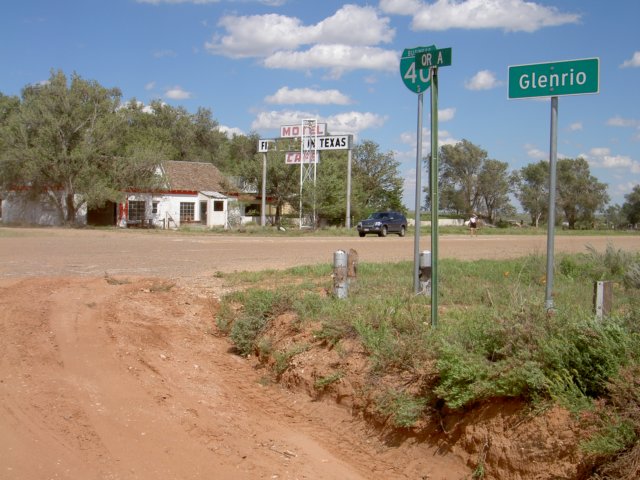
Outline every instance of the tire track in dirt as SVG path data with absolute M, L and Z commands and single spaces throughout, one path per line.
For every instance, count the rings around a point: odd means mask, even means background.
M 261 373 L 251 362 L 229 353 L 229 342 L 215 336 L 209 301 L 158 279 L 135 279 L 112 285 L 103 279 L 46 278 L 0 282 L 0 399 L 3 413 L 0 423 L 0 463 L 5 468 L 0 477 L 30 480 L 45 478 L 88 479 L 192 479 L 209 478 L 232 479 L 392 479 L 417 478 L 404 472 L 405 465 L 394 462 L 388 446 L 342 408 L 273 386 L 261 386 Z M 460 478 L 432 476 L 428 478 Z

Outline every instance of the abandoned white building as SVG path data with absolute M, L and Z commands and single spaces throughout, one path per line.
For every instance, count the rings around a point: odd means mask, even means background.
M 158 166 L 158 172 L 165 180 L 165 185 L 156 191 L 125 192 L 126 198 L 121 204 L 110 202 L 100 209 L 79 208 L 75 223 L 79 225 L 93 225 L 131 227 L 177 228 L 188 225 L 200 225 L 204 227 L 223 227 L 252 221 L 254 217 L 246 215 L 246 210 L 255 210 L 256 202 L 255 197 L 245 195 L 243 203 L 238 201 L 239 193 L 231 190 L 230 184 L 213 164 L 203 162 L 167 161 Z M 44 195 L 34 199 L 24 189 L 7 192 L 3 195 L 0 206 L 2 223 L 12 223 L 57 226 L 63 223 L 60 211 L 51 199 Z

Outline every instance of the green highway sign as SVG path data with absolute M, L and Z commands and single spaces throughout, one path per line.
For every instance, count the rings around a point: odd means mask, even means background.
M 563 61 L 548 63 L 511 66 L 508 69 L 509 84 L 508 89 L 508 98 L 512 99 L 538 97 L 549 97 L 567 95 L 592 94 L 599 93 L 599 58 L 584 59 Z
M 420 52 L 416 54 L 415 60 L 417 69 L 425 69 L 433 67 L 450 66 L 452 59 L 452 48 L 446 48 L 444 49 L 434 50 L 426 52 Z
M 403 51 L 400 61 L 400 73 L 405 86 L 410 90 L 418 94 L 427 90 L 431 84 L 430 73 L 428 70 L 416 70 L 416 55 L 420 53 L 436 50 L 435 44 L 431 46 L 410 48 Z

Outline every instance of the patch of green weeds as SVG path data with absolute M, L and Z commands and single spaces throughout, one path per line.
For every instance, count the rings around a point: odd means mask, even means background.
M 404 428 L 408 428 L 414 426 L 421 416 L 427 404 L 426 399 L 413 396 L 405 392 L 394 390 L 389 390 L 379 397 L 376 401 L 376 408 L 378 412 L 387 417 L 393 426 Z
M 289 368 L 291 360 L 297 355 L 309 349 L 309 344 L 299 344 L 294 346 L 287 350 L 274 352 L 273 357 L 275 361 L 274 366 L 274 371 L 277 377 L 279 377 Z
M 323 391 L 327 388 L 332 384 L 338 381 L 345 376 L 344 372 L 340 371 L 337 371 L 333 373 L 323 377 L 317 379 L 314 383 L 314 388 L 319 391 Z

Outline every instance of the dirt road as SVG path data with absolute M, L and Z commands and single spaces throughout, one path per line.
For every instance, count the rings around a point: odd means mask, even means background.
M 254 237 L 184 234 L 174 232 L 41 229 L 2 229 L 0 231 L 0 278 L 67 275 L 76 276 L 102 276 L 106 272 L 115 275 L 141 275 L 178 278 L 209 277 L 217 272 L 254 271 L 270 268 L 277 269 L 319 263 L 331 263 L 335 250 L 356 248 L 361 262 L 387 262 L 413 259 L 414 238 L 391 236 L 386 238 L 370 237 Z M 544 255 L 546 251 L 546 235 L 520 236 L 481 235 L 473 239 L 465 235 L 445 235 L 439 239 L 439 254 L 441 258 L 454 258 L 470 260 L 482 258 L 512 258 L 536 253 Z M 588 244 L 602 251 L 609 242 L 618 248 L 635 251 L 640 250 L 640 236 L 568 236 L 556 235 L 555 240 L 555 252 L 585 252 Z M 430 250 L 430 238 L 422 236 L 420 250 Z
M 224 287 L 216 272 L 276 268 L 331 261 L 334 250 L 356 248 L 363 262 L 412 259 L 412 238 L 260 238 L 127 232 L 11 229 L 1 228 L 0 235 L 0 479 L 401 479 L 468 479 L 472 471 L 457 458 L 440 451 L 437 444 L 406 442 L 399 444 L 386 442 L 344 408 L 295 394 L 268 383 L 266 373 L 254 367 L 254 362 L 230 354 L 228 340 L 215 336 L 216 297 Z M 472 240 L 466 237 L 442 237 L 440 250 L 443 257 L 478 258 L 544 253 L 545 237 L 480 237 Z M 582 237 L 557 237 L 557 250 L 583 251 L 587 243 L 603 249 L 608 241 L 628 250 L 640 250 L 639 237 L 592 238 Z

